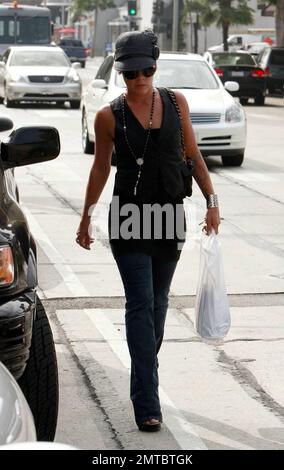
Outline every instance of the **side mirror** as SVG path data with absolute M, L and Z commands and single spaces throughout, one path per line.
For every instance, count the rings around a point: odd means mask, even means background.
M 108 87 L 108 86 L 105 80 L 101 79 L 94 79 L 91 84 L 92 88 L 103 89 L 107 89 Z
M 75 62 L 71 64 L 72 68 L 76 69 L 80 69 L 81 67 L 81 63 L 79 62 Z
M 2 116 L 0 116 L 0 132 L 6 131 L 12 129 L 14 125 L 12 120 L 9 118 Z
M 56 128 L 48 126 L 27 126 L 14 130 L 1 144 L 1 157 L 4 169 L 12 168 L 46 161 L 54 159 L 60 154 L 60 141 L 59 134 Z
M 237 92 L 239 89 L 239 83 L 232 81 L 226 81 L 224 84 L 224 88 L 229 92 Z
M 1 60 L 0 63 L 0 68 L 2 68 L 2 70 L 5 66 L 5 62 Z

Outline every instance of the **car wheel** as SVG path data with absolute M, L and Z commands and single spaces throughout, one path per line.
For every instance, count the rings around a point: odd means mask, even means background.
M 261 106 L 263 106 L 265 102 L 265 97 L 262 95 L 255 97 L 254 101 L 256 105 Z
M 221 157 L 222 159 L 223 166 L 241 166 L 243 162 L 244 158 L 244 154 L 242 153 L 240 154 L 235 155 L 231 156 L 223 156 Z
M 25 370 L 18 382 L 24 394 L 31 409 L 35 422 L 37 433 L 37 439 L 41 441 L 53 441 L 55 436 L 58 411 L 58 399 L 59 395 L 58 386 L 58 378 L 57 363 L 52 331 L 44 308 L 40 300 L 37 297 L 36 310 L 36 317 L 34 321 L 30 354 Z
M 240 98 L 240 101 L 241 105 L 247 105 L 248 101 L 248 98 Z
M 70 105 L 71 109 L 80 109 L 80 100 L 73 100 L 75 101 L 70 101 Z
M 87 123 L 86 113 L 87 112 L 83 111 L 82 120 L 82 144 L 83 150 L 85 154 L 93 154 L 94 152 L 94 143 L 90 141 L 88 132 Z
M 11 100 L 7 98 L 7 95 L 6 88 L 4 89 L 4 93 L 3 104 L 8 108 L 10 108 L 14 106 L 15 102 L 14 100 Z

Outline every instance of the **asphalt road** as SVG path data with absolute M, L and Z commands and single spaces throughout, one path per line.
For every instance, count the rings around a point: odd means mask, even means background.
M 120 279 L 109 249 L 106 234 L 106 217 L 115 171 L 114 167 L 102 196 L 95 224 L 99 227 L 98 237 L 91 252 L 85 252 L 75 244 L 75 235 L 84 198 L 85 187 L 92 158 L 82 153 L 80 140 L 81 128 L 80 111 L 49 106 L 31 105 L 7 110 L 1 105 L 1 112 L 11 116 L 17 126 L 42 123 L 56 126 L 60 132 L 62 148 L 60 157 L 54 161 L 15 170 L 22 202 L 38 247 L 39 269 L 39 291 L 50 317 L 55 336 L 60 373 L 60 409 L 56 440 L 86 449 L 284 449 L 284 408 L 283 389 L 284 317 L 283 313 L 284 269 L 283 263 L 284 241 L 283 225 L 284 207 L 283 173 L 284 121 L 284 100 L 268 97 L 265 107 L 245 106 L 248 122 L 248 140 L 244 165 L 240 168 L 223 168 L 218 158 L 208 159 L 208 167 L 221 203 L 222 224 L 220 233 L 227 287 L 231 305 L 232 327 L 224 341 L 217 344 L 203 343 L 196 334 L 194 326 L 194 303 L 198 275 L 200 226 L 205 210 L 203 198 L 197 186 L 189 203 L 190 223 L 190 244 L 183 254 L 173 282 L 164 344 L 160 354 L 160 369 L 161 397 L 165 420 L 162 432 L 150 437 L 136 430 L 129 400 L 129 358 L 126 345 L 123 318 L 124 297 Z M 97 64 L 90 61 L 81 73 L 85 84 L 94 76 Z

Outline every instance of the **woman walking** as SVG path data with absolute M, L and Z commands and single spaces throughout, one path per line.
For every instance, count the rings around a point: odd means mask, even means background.
M 109 233 L 110 245 L 124 286 L 126 301 L 125 319 L 127 340 L 131 361 L 131 376 L 130 393 L 137 425 L 141 431 L 157 431 L 161 428 L 162 416 L 158 391 L 158 362 L 157 355 L 162 344 L 170 287 L 185 237 L 184 226 L 183 200 L 185 191 L 181 170 L 183 139 L 186 153 L 194 162 L 194 177 L 207 201 L 206 230 L 209 234 L 213 228 L 217 234 L 220 221 L 217 200 L 207 168 L 196 144 L 185 97 L 179 91 L 173 94 L 166 89 L 156 89 L 153 85 L 159 51 L 155 34 L 151 31 L 138 32 L 134 31 L 121 34 L 116 43 L 114 68 L 123 75 L 126 87 L 124 93 L 97 112 L 95 119 L 96 151 L 88 182 L 83 213 L 75 241 L 88 250 L 93 240 L 89 232 L 91 215 L 90 208 L 96 204 L 107 181 L 111 166 L 111 158 L 114 147 L 117 159 L 117 170 L 109 217 Z

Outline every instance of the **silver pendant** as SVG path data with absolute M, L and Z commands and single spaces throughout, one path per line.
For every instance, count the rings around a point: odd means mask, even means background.
M 144 162 L 143 158 L 138 158 L 136 161 L 137 165 L 142 166 Z

